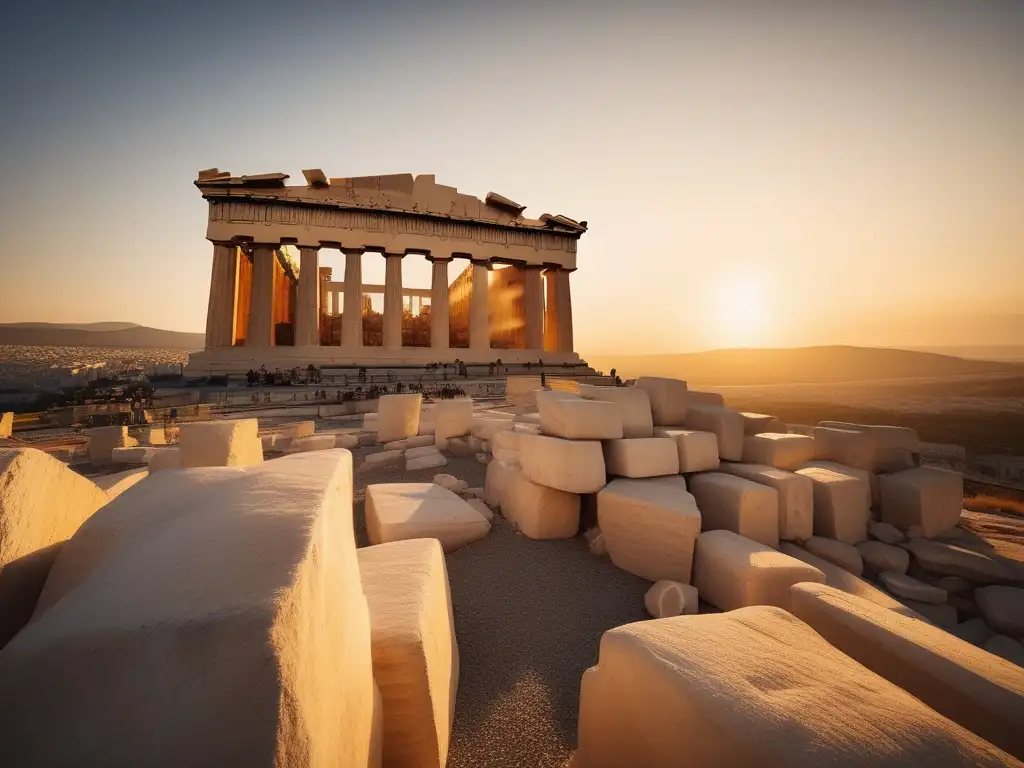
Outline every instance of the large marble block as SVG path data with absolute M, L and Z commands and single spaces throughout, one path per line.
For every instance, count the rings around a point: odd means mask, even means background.
M 539 485 L 530 481 L 520 470 L 513 470 L 501 495 L 502 514 L 516 525 L 523 534 L 532 539 L 539 540 L 572 538 L 578 531 L 580 523 L 580 495 Z
M 87 450 L 90 462 L 94 465 L 101 465 L 110 463 L 112 459 L 112 452 L 114 448 L 133 447 L 137 445 L 137 441 L 129 436 L 127 426 L 108 426 L 104 427 L 95 427 L 89 430 Z
M 192 766 L 368 766 L 374 705 L 369 619 L 358 567 L 353 531 L 351 455 L 339 450 L 290 456 L 248 468 L 201 468 L 152 476 L 93 515 L 65 547 L 51 571 L 32 622 L 0 654 L 0 732 L 5 766 L 82 765 L 169 767 Z
M 376 426 L 378 442 L 385 443 L 418 435 L 421 410 L 422 395 L 418 393 L 406 394 L 384 395 L 378 399 Z
M 0 412 L 0 438 L 10 438 L 13 433 L 13 412 Z
M 541 432 L 546 435 L 569 439 L 597 440 L 622 438 L 623 433 L 622 421 L 618 405 L 612 402 L 588 400 L 573 396 L 566 397 L 560 392 L 541 392 L 537 395 Z
M 744 423 L 740 412 L 730 408 L 719 406 L 697 406 L 688 407 L 684 425 L 689 429 L 716 433 L 719 455 L 722 460 L 742 461 L 744 438 Z
M 736 475 L 717 472 L 697 474 L 690 479 L 689 488 L 701 512 L 703 531 L 722 529 L 728 530 L 773 548 L 778 547 L 779 535 L 778 508 L 778 493 L 774 488 L 748 480 Z
M 814 460 L 814 439 L 803 435 L 783 433 L 764 433 L 745 437 L 743 448 L 743 463 L 767 465 L 779 469 L 793 471 Z
M 109 497 L 92 481 L 71 470 L 62 462 L 41 451 L 30 448 L 0 449 L 0 649 L 29 621 L 48 574 L 64 543 L 99 509 L 109 502 Z
M 880 503 L 880 483 L 878 474 L 867 470 L 860 469 L 830 461 L 816 460 L 805 465 L 800 469 L 809 468 L 819 468 L 826 469 L 839 474 L 853 477 L 861 481 L 867 497 L 867 503 L 869 507 L 877 507 Z
M 821 467 L 810 467 L 797 470 L 797 474 L 810 478 L 813 484 L 814 508 L 814 535 L 831 538 L 853 545 L 867 539 L 867 528 L 870 512 L 868 501 L 869 495 L 864 482 L 858 478 Z
M 881 515 L 883 521 L 891 524 L 904 531 L 911 527 L 920 527 L 923 536 L 931 538 L 955 528 L 958 524 L 963 506 L 963 479 L 960 473 L 932 467 L 920 467 L 880 477 Z
M 648 392 L 651 405 L 653 424 L 657 426 L 680 426 L 684 424 L 688 406 L 687 383 L 681 380 L 670 378 L 642 376 L 635 381 L 634 387 Z
M 610 558 L 617 567 L 651 581 L 668 580 L 688 584 L 691 580 L 694 545 L 701 529 L 701 516 L 693 496 L 687 492 L 686 480 L 680 476 L 642 479 L 615 479 L 597 494 L 598 523 Z
M 584 399 L 616 403 L 622 423 L 623 438 L 644 438 L 653 436 L 653 419 L 650 397 L 646 389 L 635 387 L 602 387 L 580 384 L 580 394 Z
M 604 441 L 604 453 L 607 472 L 613 475 L 632 478 L 640 478 L 679 474 L 679 459 L 676 441 L 672 439 L 651 437 Z
M 778 495 L 778 533 L 779 539 L 803 542 L 813 536 L 813 485 L 810 479 L 801 475 L 764 465 L 756 464 L 723 462 L 720 468 L 721 472 L 741 477 L 747 480 L 774 488 Z
M 182 466 L 187 468 L 198 467 L 245 467 L 257 465 L 263 462 L 262 442 L 257 434 L 258 426 L 257 418 L 187 423 L 181 426 L 179 446 Z
M 509 464 L 497 457 L 487 465 L 485 477 L 484 498 L 489 507 L 498 508 L 503 507 L 505 490 L 518 469 L 517 465 Z
M 707 432 L 661 427 L 656 427 L 654 436 L 659 437 L 671 438 L 676 442 L 680 472 L 689 473 L 714 470 L 718 469 L 720 463 L 717 436 L 712 432 Z
M 919 699 L 937 712 L 1020 759 L 1024 760 L 1024 670 L 1010 663 L 993 659 L 992 655 L 937 627 L 896 614 L 871 602 L 821 584 L 797 584 L 791 590 L 791 610 L 839 651 Z
M 475 415 L 472 420 L 471 435 L 481 440 L 492 441 L 499 432 L 514 429 L 514 421 L 511 414 L 507 414 L 508 418 L 502 418 L 495 414 L 491 414 L 486 416 L 480 415 Z
M 383 764 L 391 766 L 418 766 L 442 768 L 446 763 L 459 678 L 459 655 L 444 555 L 437 539 L 417 539 L 366 547 L 358 550 L 360 575 L 369 610 L 374 679 L 380 691 L 383 708 Z
M 467 435 L 471 433 L 473 418 L 473 404 L 471 400 L 465 399 L 458 400 L 442 400 L 437 403 L 433 413 L 435 426 L 434 435 L 436 441 Z
M 919 463 L 919 458 L 922 448 L 916 431 L 910 428 L 886 425 L 867 425 L 828 421 L 822 421 L 819 426 L 829 428 L 864 432 L 870 435 L 875 444 L 876 457 L 875 470 L 882 472 L 893 472 L 911 468 Z
M 446 552 L 450 552 L 487 535 L 491 526 L 484 517 L 453 492 L 433 483 L 391 483 L 370 485 L 366 489 L 365 503 L 367 534 L 371 544 L 419 538 L 437 538 Z
M 877 460 L 876 444 L 871 435 L 865 432 L 829 428 L 820 426 L 814 428 L 814 459 L 832 462 L 871 472 L 875 471 Z
M 315 432 L 315 421 L 303 421 L 292 424 L 282 426 L 277 428 L 278 433 L 287 438 L 300 438 L 313 436 Z
M 806 563 L 728 530 L 714 530 L 701 533 L 695 546 L 693 581 L 703 599 L 725 612 L 752 605 L 773 605 L 789 610 L 789 588 L 793 584 L 805 581 L 824 583 L 825 577 L 822 572 Z
M 742 412 L 741 415 L 744 421 L 745 434 L 749 436 L 765 433 L 780 433 L 785 434 L 787 431 L 785 423 L 775 416 L 764 414 L 746 412 Z
M 597 441 L 569 440 L 549 436 L 524 434 L 520 439 L 520 462 L 526 477 L 535 483 L 571 493 L 590 493 L 598 491 L 605 485 L 606 471 L 601 443 Z
M 807 625 L 777 607 L 754 607 L 716 615 L 684 616 L 624 625 L 605 632 L 601 639 L 598 664 L 585 671 L 581 682 L 577 750 L 572 765 L 579 768 L 620 768 L 624 766 L 708 768 L 727 766 L 879 766 L 926 768 L 941 766 L 1000 766 L 1014 764 L 1012 758 L 834 649 Z

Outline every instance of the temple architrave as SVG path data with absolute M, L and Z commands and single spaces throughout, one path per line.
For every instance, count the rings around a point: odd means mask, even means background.
M 234 373 L 265 365 L 269 368 L 342 365 L 381 366 L 438 362 L 489 363 L 499 358 L 506 363 L 580 363 L 573 347 L 570 275 L 576 268 L 577 242 L 588 226 L 562 215 L 522 216 L 524 206 L 491 191 L 483 200 L 436 183 L 433 175 L 395 175 L 328 179 L 320 169 L 303 171 L 306 185 L 286 186 L 287 175 L 279 173 L 237 177 L 217 169 L 201 171 L 195 183 L 208 203 L 207 239 L 214 243 L 205 350 L 191 356 L 189 368 L 198 372 Z M 415 254 L 432 261 L 431 288 L 403 288 L 402 259 Z M 363 254 L 376 254 L 385 260 L 385 285 L 362 283 Z M 322 249 L 339 249 L 345 256 L 344 281 L 335 281 L 330 269 L 319 266 Z M 448 267 L 456 259 L 466 260 L 467 267 L 450 284 Z M 383 317 L 370 310 L 369 295 L 383 293 Z M 285 254 L 284 245 L 294 246 L 300 255 L 297 265 Z

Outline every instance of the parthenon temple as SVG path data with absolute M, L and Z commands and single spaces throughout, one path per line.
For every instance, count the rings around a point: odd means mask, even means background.
M 435 182 L 433 175 L 402 174 L 330 179 L 319 169 L 302 171 L 307 184 L 288 187 L 284 173 L 236 177 L 223 170 L 202 170 L 195 183 L 208 203 L 207 239 L 214 244 L 205 349 L 191 356 L 190 368 L 231 374 L 261 365 L 283 367 L 314 365 L 396 365 L 461 360 L 468 363 L 580 363 L 573 347 L 570 275 L 576 268 L 577 242 L 588 226 L 567 216 L 544 214 L 537 219 L 523 217 L 524 206 L 491 191 L 483 200 Z M 403 258 L 423 256 L 432 263 L 430 288 L 407 288 L 403 283 Z M 385 262 L 384 285 L 363 283 L 363 257 L 378 254 Z M 320 266 L 324 249 L 335 249 L 344 255 L 344 280 L 336 281 L 332 268 Z M 455 259 L 466 259 L 466 267 L 452 280 L 448 267 Z M 383 293 L 383 313 L 373 312 L 370 296 Z M 297 249 L 298 263 L 288 254 Z

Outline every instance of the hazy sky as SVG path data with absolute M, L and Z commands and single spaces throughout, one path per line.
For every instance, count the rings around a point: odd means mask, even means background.
M 1020 312 L 1024 304 L 1024 2 L 974 0 L 642 3 L 225 2 L 25 3 L 4 10 L 5 41 L 0 51 L 0 265 L 0 322 L 127 320 L 161 328 L 204 329 L 212 248 L 204 239 L 206 206 L 192 182 L 199 169 L 215 166 L 239 175 L 283 171 L 302 184 L 301 168 L 319 167 L 331 176 L 421 172 L 480 197 L 492 190 L 528 205 L 527 215 L 558 213 L 589 221 L 572 282 L 576 348 L 582 352 L 670 352 L 732 345 L 1010 343 L 1015 339 L 955 337 L 975 315 Z M 407 258 L 406 285 L 429 287 L 429 268 Z M 366 256 L 363 279 L 382 283 L 383 261 Z M 341 256 L 332 251 L 325 263 L 340 269 Z

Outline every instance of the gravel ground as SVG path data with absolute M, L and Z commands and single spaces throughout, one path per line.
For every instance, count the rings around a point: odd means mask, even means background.
M 521 535 L 499 515 L 491 532 L 485 539 L 446 555 L 460 655 L 460 678 L 448 768 L 565 766 L 575 746 L 580 682 L 583 671 L 597 661 L 600 637 L 606 629 L 646 618 L 642 598 L 649 584 L 590 554 L 583 537 L 560 541 L 533 541 Z M 467 481 L 471 487 L 483 486 L 485 467 L 472 458 L 450 459 L 446 467 L 407 473 L 400 467 L 356 474 L 357 541 L 366 545 L 363 505 L 366 484 L 389 482 L 430 482 L 436 473 L 446 472 Z M 358 449 L 357 461 L 370 450 Z

